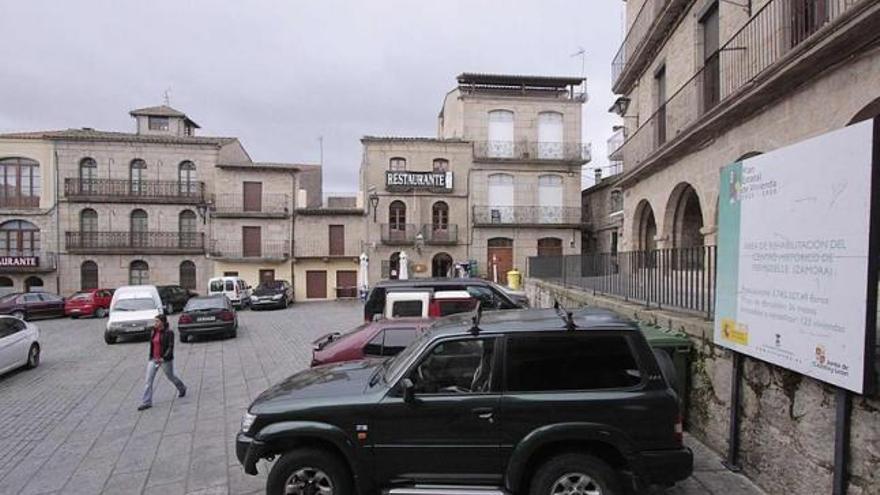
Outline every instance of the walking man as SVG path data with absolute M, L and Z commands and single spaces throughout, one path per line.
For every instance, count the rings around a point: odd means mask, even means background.
M 182 381 L 174 374 L 173 363 L 174 332 L 170 330 L 166 315 L 162 314 L 157 317 L 150 340 L 150 351 L 146 374 L 146 383 L 141 405 L 138 408 L 139 412 L 152 407 L 153 383 L 157 372 L 160 367 L 166 376 L 178 390 L 178 397 L 184 397 L 186 393 L 186 388 Z

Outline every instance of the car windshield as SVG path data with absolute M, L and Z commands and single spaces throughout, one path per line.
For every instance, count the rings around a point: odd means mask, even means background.
M 124 299 L 118 300 L 113 308 L 114 311 L 135 311 L 157 309 L 156 304 L 152 298 L 132 298 L 130 299 Z
M 185 311 L 195 311 L 209 309 L 223 309 L 226 307 L 223 299 L 226 296 L 222 296 L 223 298 L 218 297 L 204 298 L 194 298 L 189 300 L 185 308 Z
M 385 361 L 382 365 L 386 368 L 384 377 L 386 381 L 391 377 L 396 376 L 402 369 L 414 354 L 421 348 L 423 343 L 428 340 L 431 334 L 431 330 L 423 330 L 415 340 L 399 353 Z
M 74 301 L 79 300 L 87 300 L 91 298 L 92 293 L 90 292 L 77 292 L 70 297 L 70 300 Z
M 223 281 L 221 280 L 211 280 L 209 290 L 212 292 L 222 292 L 223 290 Z
M 273 281 L 271 282 L 265 282 L 260 284 L 256 289 L 275 290 L 279 290 L 283 288 L 283 283 L 280 281 Z

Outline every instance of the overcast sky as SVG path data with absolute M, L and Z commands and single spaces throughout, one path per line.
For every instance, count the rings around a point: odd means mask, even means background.
M 361 156 L 361 135 L 433 136 L 442 99 L 461 71 L 549 75 L 581 75 L 581 58 L 570 56 L 582 46 L 586 51 L 584 70 L 590 95 L 584 114 L 584 141 L 593 143 L 593 161 L 588 167 L 607 166 L 605 142 L 616 120 L 606 112 L 613 99 L 610 89 L 610 62 L 621 40 L 622 0 L 563 0 L 505 1 L 453 0 L 285 1 L 83 0 L 0 0 L 0 132 L 91 127 L 103 130 L 134 131 L 129 109 L 161 104 L 164 91 L 170 87 L 171 103 L 202 126 L 201 135 L 238 136 L 255 161 L 319 162 L 319 135 L 324 139 L 325 191 L 355 191 Z

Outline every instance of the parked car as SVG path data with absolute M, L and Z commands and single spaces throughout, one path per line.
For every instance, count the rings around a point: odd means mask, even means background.
M 251 296 L 250 303 L 252 309 L 277 308 L 285 308 L 293 302 L 293 289 L 290 283 L 284 280 L 274 280 L 274 281 L 262 283 L 254 289 Z
M 90 289 L 77 292 L 65 300 L 64 310 L 66 315 L 75 318 L 82 316 L 93 316 L 99 318 L 103 318 L 108 314 L 113 292 L 108 289 Z
M 162 301 L 165 314 L 171 314 L 178 311 L 182 311 L 190 299 L 198 295 L 193 291 L 184 288 L 178 285 L 162 285 L 157 287 L 160 297 Z
M 566 493 L 597 493 L 619 495 L 628 487 L 645 494 L 650 485 L 671 485 L 690 476 L 693 466 L 692 452 L 683 445 L 681 412 L 678 397 L 638 326 L 608 311 L 590 308 L 574 315 L 544 310 L 486 312 L 482 319 L 463 314 L 444 318 L 422 333 L 412 344 L 392 358 L 354 361 L 315 367 L 295 374 L 263 392 L 245 412 L 236 441 L 236 454 L 246 473 L 255 476 L 259 459 L 275 458 L 266 484 L 267 494 L 323 492 L 411 494 L 443 493 L 529 493 L 535 495 Z
M 216 296 L 195 297 L 189 300 L 178 320 L 178 334 L 181 342 L 190 342 L 195 335 L 223 335 L 229 338 L 236 337 L 238 324 L 237 315 L 229 299 L 221 294 Z
M 432 324 L 432 320 L 420 318 L 399 318 L 379 320 L 375 322 L 365 323 L 346 333 L 334 332 L 323 336 L 313 342 L 312 366 L 376 357 L 385 357 L 394 356 L 415 340 L 419 334 Z
M 502 287 L 490 281 L 474 278 L 423 278 L 425 279 L 385 280 L 377 283 L 370 292 L 365 303 L 364 314 L 365 321 L 372 321 L 375 315 L 382 315 L 385 309 L 386 299 L 386 292 L 390 289 L 430 289 L 435 291 L 446 290 L 461 290 L 466 291 L 473 297 L 479 300 L 483 310 L 499 310 L 520 309 L 528 307 L 528 301 L 512 295 Z
M 0 375 L 21 367 L 34 368 L 40 364 L 41 346 L 39 340 L 39 330 L 37 326 L 21 319 L 9 316 L 0 316 Z
M 227 296 L 237 310 L 250 305 L 252 288 L 242 279 L 234 276 L 225 276 L 213 278 L 209 280 L 207 295 L 216 295 L 221 294 Z
M 111 303 L 109 317 L 104 336 L 106 344 L 115 344 L 120 337 L 149 337 L 155 324 L 156 316 L 163 313 L 164 306 L 158 291 L 156 287 L 151 285 L 121 286 L 114 293 Z
M 9 294 L 0 298 L 0 314 L 10 315 L 23 320 L 27 320 L 36 318 L 59 317 L 65 316 L 65 302 L 63 297 L 59 295 L 46 292 L 30 292 L 28 293 L 15 293 Z
M 448 290 L 434 291 L 430 289 L 402 289 L 395 288 L 387 290 L 384 317 L 388 318 L 411 317 L 440 317 L 463 312 L 474 311 L 479 301 L 466 291 L 460 290 Z

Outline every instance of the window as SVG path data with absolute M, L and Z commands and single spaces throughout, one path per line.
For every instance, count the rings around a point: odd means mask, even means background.
M 80 161 L 79 168 L 79 179 L 80 193 L 91 194 L 95 192 L 97 175 L 97 164 L 95 160 L 91 158 L 85 158 Z
M 611 248 L 610 248 L 612 255 L 616 255 L 618 251 L 618 233 L 616 230 L 611 232 Z
M 141 159 L 134 159 L 130 165 L 130 178 L 131 194 L 145 194 L 146 192 L 144 185 L 145 178 L 146 162 Z
M 344 225 L 329 225 L 329 254 L 332 256 L 343 256 L 345 250 Z
M 195 290 L 197 285 L 196 280 L 196 266 L 194 262 L 186 259 L 185 261 L 181 262 L 179 268 L 179 285 L 185 289 Z
M 180 247 L 198 247 L 198 237 L 196 215 L 192 210 L 183 210 L 179 215 L 179 243 Z
M 242 226 L 242 251 L 243 257 L 262 257 L 261 226 Z
M 666 142 L 666 129 L 667 125 L 666 110 L 666 103 L 667 99 L 666 92 L 666 70 L 664 65 L 656 71 L 654 78 L 655 84 L 655 95 L 657 111 L 656 134 L 656 146 L 660 146 Z
M 802 42 L 811 36 L 829 20 L 829 9 L 832 8 L 829 0 L 789 0 L 791 4 L 791 45 L 794 46 Z
M 612 214 L 623 210 L 623 196 L 621 190 L 615 190 L 610 193 L 609 208 Z
M 433 162 L 433 169 L 434 173 L 445 173 L 449 171 L 449 164 L 448 160 L 444 159 L 435 159 Z
M 262 182 L 246 181 L 243 184 L 243 211 L 250 212 L 262 212 Z
M 561 176 L 555 175 L 541 175 L 538 179 L 539 218 L 536 219 L 541 223 L 561 223 L 563 220 L 563 180 Z
M 507 174 L 492 174 L 488 176 L 488 194 L 489 218 L 492 223 L 509 223 L 513 221 L 514 217 L 514 179 L 513 175 Z
M 389 205 L 389 227 L 392 232 L 396 231 L 401 233 L 406 231 L 406 205 L 402 201 L 396 200 Z
M 165 131 L 169 130 L 169 117 L 148 116 L 148 126 L 149 130 L 160 131 Z
M 198 186 L 196 178 L 196 165 L 191 161 L 185 161 L 180 163 L 178 171 L 179 193 L 184 196 L 191 195 L 196 195 L 198 192 Z
M 402 171 L 406 170 L 406 159 L 398 157 L 390 158 L 389 165 L 389 169 L 392 171 Z
M 91 247 L 97 247 L 98 237 L 98 213 L 93 209 L 87 208 L 80 211 L 80 234 L 82 247 L 86 248 Z
M 40 248 L 40 231 L 37 226 L 29 222 L 21 220 L 12 220 L 0 224 L 0 253 L 7 255 L 22 255 L 29 256 L 38 255 Z
M 97 265 L 94 261 L 88 260 L 82 263 L 80 268 L 81 280 L 81 290 L 97 289 L 99 285 L 98 274 L 99 274 Z
M 364 348 L 364 355 L 369 356 L 393 356 L 397 354 L 405 348 L 417 338 L 417 328 L 388 328 L 378 333 Z
M 622 336 L 592 335 L 570 335 L 515 336 L 508 338 L 507 371 L 507 390 L 513 392 L 580 390 L 595 390 L 632 387 L 641 383 L 641 374 L 626 338 Z
M 148 215 L 143 209 L 137 209 L 132 212 L 130 218 L 130 233 L 132 246 L 142 247 L 147 243 L 148 220 Z
M 25 292 L 38 291 L 43 289 L 41 289 L 44 285 L 43 281 L 40 277 L 32 276 L 25 279 Z
M 392 303 L 392 317 L 423 317 L 423 307 L 424 309 L 423 301 L 415 300 L 408 301 L 396 301 Z
M 430 394 L 455 394 L 484 393 L 490 390 L 492 380 L 494 349 L 494 339 L 470 339 L 439 342 L 412 372 L 409 378 L 413 381 L 415 393 Z
M 448 229 L 449 217 L 449 208 L 446 202 L 438 201 L 433 204 L 432 209 L 432 229 L 435 231 L 444 231 Z
M 34 208 L 39 207 L 41 188 L 41 180 L 39 164 L 35 161 L 24 158 L 7 158 L 0 160 L 0 197 L 0 207 L 25 208 Z
M 547 237 L 538 239 L 537 244 L 537 256 L 562 256 L 563 253 L 562 240 L 558 238 Z
M 494 110 L 489 112 L 488 117 L 488 143 L 487 156 L 499 158 L 514 158 L 514 112 L 507 110 Z
M 478 300 L 482 309 L 494 310 L 499 309 L 500 303 L 494 292 L 490 288 L 483 286 L 468 286 L 466 289 L 470 296 Z
M 149 266 L 145 261 L 139 260 L 130 262 L 129 275 L 129 285 L 140 285 L 149 284 L 150 277 L 149 276 Z
M 703 53 L 703 111 L 707 111 L 714 107 L 720 100 L 720 40 L 718 3 L 715 3 L 700 20 L 702 29 Z
M 539 159 L 560 159 L 564 158 L 563 127 L 563 114 L 556 112 L 541 112 L 538 116 L 538 145 L 537 154 Z

